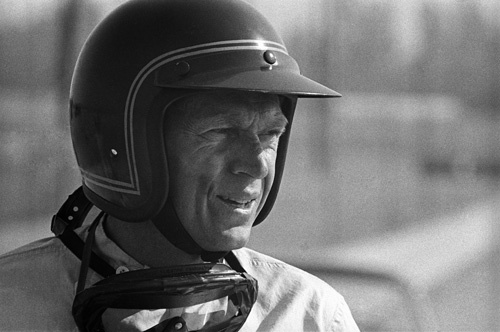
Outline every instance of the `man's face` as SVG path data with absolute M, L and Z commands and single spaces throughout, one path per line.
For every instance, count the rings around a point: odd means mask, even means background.
M 191 236 L 203 249 L 211 251 L 227 251 L 245 246 L 249 238 L 253 222 L 264 204 L 273 183 L 275 172 L 275 163 L 279 138 L 284 131 L 287 121 L 280 108 L 278 96 L 247 92 L 208 92 L 192 96 L 168 109 L 166 129 L 166 145 L 170 180 L 169 195 L 181 222 Z

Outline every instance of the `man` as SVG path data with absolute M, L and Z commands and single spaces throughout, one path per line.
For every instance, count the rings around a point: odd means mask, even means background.
M 238 0 L 135 0 L 122 5 L 98 25 L 84 45 L 74 72 L 70 98 L 72 140 L 84 185 L 73 194 L 54 217 L 52 228 L 57 237 L 40 240 L 0 257 L 0 295 L 2 299 L 0 321 L 3 330 L 96 331 L 358 331 L 344 299 L 330 287 L 315 277 L 275 259 L 245 248 L 252 227 L 264 220 L 274 204 L 283 170 L 295 104 L 298 97 L 334 97 L 340 94 L 300 75 L 297 64 L 288 54 L 282 41 L 264 17 L 247 4 Z

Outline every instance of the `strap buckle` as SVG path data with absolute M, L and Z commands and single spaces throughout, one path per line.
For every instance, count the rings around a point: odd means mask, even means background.
M 72 230 L 73 230 L 81 226 L 86 216 L 92 207 L 92 203 L 88 200 L 83 191 L 83 187 L 80 187 L 72 193 L 58 211 L 56 215 L 53 216 L 51 224 L 51 231 L 57 236 L 61 235 L 68 226 Z

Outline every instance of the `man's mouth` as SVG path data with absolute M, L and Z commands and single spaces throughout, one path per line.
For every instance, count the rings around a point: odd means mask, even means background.
M 218 196 L 218 198 L 227 204 L 237 208 L 247 209 L 251 207 L 252 205 L 256 200 L 254 199 L 240 199 L 232 198 L 224 196 Z

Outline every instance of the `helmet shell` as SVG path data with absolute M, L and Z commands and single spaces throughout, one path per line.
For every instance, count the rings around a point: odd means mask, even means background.
M 85 194 L 99 208 L 124 221 L 145 221 L 155 216 L 165 204 L 168 194 L 168 168 L 164 144 L 164 114 L 171 103 L 199 90 L 214 89 L 232 89 L 270 93 L 287 96 L 283 109 L 291 125 L 296 97 L 333 97 L 339 94 L 301 75 L 297 63 L 288 54 L 282 40 L 266 19 L 247 3 L 237 0 L 133 0 L 117 8 L 95 28 L 83 46 L 74 71 L 70 95 L 70 122 L 73 145 L 82 176 Z M 274 203 L 283 169 L 289 132 L 280 141 L 276 166 L 276 177 L 268 199 L 255 222 L 262 222 Z

